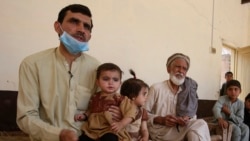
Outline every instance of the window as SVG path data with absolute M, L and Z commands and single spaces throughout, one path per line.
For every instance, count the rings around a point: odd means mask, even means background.
M 225 82 L 225 77 L 224 79 L 225 73 L 225 72 L 229 71 L 233 72 L 233 78 L 237 80 L 241 83 L 241 88 L 242 90 L 240 95 L 239 96 L 240 99 L 244 101 L 245 96 L 249 93 L 250 93 L 250 86 L 249 88 L 250 80 L 250 73 L 249 75 L 250 69 L 250 46 L 242 48 L 234 48 L 225 44 L 223 44 L 222 52 L 221 56 L 222 54 L 221 67 L 222 65 L 221 72 L 221 84 Z
M 234 70 L 235 54 L 236 53 L 235 49 L 225 46 L 222 49 L 222 54 L 221 67 L 222 65 L 221 72 L 221 86 L 225 81 L 225 73 L 229 71 L 233 72 L 234 75 Z

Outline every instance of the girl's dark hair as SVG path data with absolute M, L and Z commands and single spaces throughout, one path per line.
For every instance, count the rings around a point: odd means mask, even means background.
M 245 97 L 245 101 L 248 101 L 246 100 L 250 99 L 250 93 L 247 93 L 249 94 Z
M 122 95 L 126 96 L 131 99 L 138 96 L 140 91 L 141 91 L 141 89 L 145 87 L 148 88 L 149 88 L 148 84 L 147 84 L 143 81 L 139 79 L 136 78 L 136 74 L 135 73 L 131 68 L 130 70 L 130 74 L 133 75 L 133 78 L 128 79 L 123 82 L 121 86 L 120 93 Z
M 110 63 L 104 63 L 100 65 L 97 69 L 97 73 L 96 78 L 99 79 L 101 72 L 106 71 L 118 71 L 120 73 L 120 77 L 122 80 L 122 71 L 116 64 Z

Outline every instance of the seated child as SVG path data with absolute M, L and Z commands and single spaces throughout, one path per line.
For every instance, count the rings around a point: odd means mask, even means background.
M 244 117 L 244 122 L 250 129 L 250 92 L 245 98 L 245 102 Z M 250 137 L 249 140 L 250 141 Z
M 142 107 L 145 103 L 147 96 L 149 87 L 148 86 L 145 82 L 139 79 L 137 79 L 135 74 L 133 70 L 130 70 L 130 72 L 134 77 L 135 78 L 126 79 L 128 80 L 124 81 L 121 87 L 120 94 L 129 97 L 137 107 L 137 109 L 135 121 L 128 125 L 127 125 L 126 129 L 129 133 L 132 139 L 130 140 L 133 141 L 148 141 L 149 137 L 149 135 L 147 127 L 147 119 L 148 121 L 147 111 L 143 108 Z
M 119 95 L 116 91 L 120 88 L 121 82 L 122 72 L 120 68 L 116 65 L 112 63 L 104 63 L 98 67 L 97 71 L 96 82 L 99 87 L 100 87 L 101 91 L 100 91 L 91 97 L 88 109 L 86 113 L 82 114 L 75 114 L 75 120 L 87 120 L 87 122 L 83 124 L 82 128 L 83 134 L 79 137 L 79 141 L 92 141 L 96 140 L 105 141 L 129 141 L 131 140 L 130 136 L 126 130 L 125 131 L 125 127 L 134 120 L 136 116 L 136 107 L 128 97 Z M 121 112 L 124 118 L 118 122 L 112 120 L 112 115 L 108 110 L 111 105 L 120 107 Z
M 224 95 L 219 98 L 215 104 L 213 108 L 213 111 L 215 119 L 217 119 L 219 126 L 223 128 L 228 128 L 228 124 L 232 124 L 232 136 L 231 140 L 234 141 L 247 141 L 249 137 L 249 130 L 246 124 L 243 123 L 244 113 L 244 104 L 238 97 L 241 92 L 241 85 L 239 81 L 235 80 L 231 80 L 226 83 L 226 91 L 227 95 Z

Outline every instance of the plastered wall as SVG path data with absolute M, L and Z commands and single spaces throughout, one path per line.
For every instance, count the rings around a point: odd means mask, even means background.
M 1 40 L 0 45 L 0 89 L 5 90 L 18 90 L 18 68 L 20 63 L 24 57 L 38 51 L 53 47 L 57 47 L 59 43 L 58 37 L 53 27 L 54 22 L 60 9 L 65 6 L 72 3 L 79 3 L 87 5 L 92 10 L 94 26 L 90 43 L 90 51 L 87 53 L 94 56 L 102 62 L 113 62 L 119 65 L 124 71 L 123 80 L 130 77 L 128 70 L 131 68 L 135 70 L 139 78 L 143 79 L 150 85 L 156 82 L 162 81 L 168 78 L 165 65 L 168 56 L 177 52 L 181 52 L 191 57 L 191 67 L 187 75 L 196 80 L 199 84 L 198 93 L 200 99 L 217 99 L 220 86 L 220 65 L 222 41 L 232 44 L 236 47 L 244 47 L 250 45 L 250 8 L 249 4 L 240 5 L 240 0 L 205 0 L 201 1 L 195 0 L 176 0 L 172 1 L 166 0 L 73 0 L 45 0 L 41 1 L 37 0 L 25 0 L 19 1 L 1 0 L 0 11 L 1 22 L 0 23 L 0 36 Z M 211 53 L 211 45 L 215 48 L 216 52 Z

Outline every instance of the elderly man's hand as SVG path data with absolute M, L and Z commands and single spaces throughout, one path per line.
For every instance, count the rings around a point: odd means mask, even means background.
M 171 127 L 176 126 L 178 122 L 178 118 L 172 115 L 168 115 L 164 117 L 164 125 Z
M 190 119 L 188 116 L 181 116 L 183 117 L 178 117 L 177 120 L 178 125 L 182 126 L 186 126 Z

